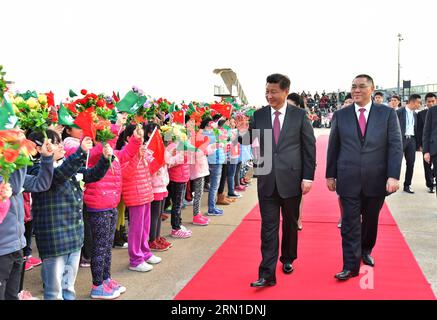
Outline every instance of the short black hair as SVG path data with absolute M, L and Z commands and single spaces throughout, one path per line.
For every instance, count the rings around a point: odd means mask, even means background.
M 279 84 L 280 89 L 283 90 L 289 90 L 290 88 L 290 80 L 286 75 L 278 74 L 272 74 L 267 77 L 266 82 L 272 84 Z
M 375 92 L 374 96 L 379 96 L 384 97 L 384 94 L 382 92 L 378 91 L 376 92 Z
M 219 120 L 222 116 L 223 115 L 216 113 L 218 114 L 214 114 L 214 116 L 212 118 L 213 121 L 215 121 Z
M 411 94 L 408 99 L 408 102 L 415 101 L 413 100 L 421 99 L 421 96 L 418 94 Z
M 366 74 L 361 74 L 357 75 L 354 79 L 361 78 L 366 78 L 367 81 L 370 82 L 372 86 L 374 86 L 374 82 L 373 78 Z
M 304 104 L 302 97 L 297 93 L 293 93 L 295 92 L 291 93 L 287 96 L 287 100 L 289 100 L 293 101 L 296 107 L 303 108 L 305 107 Z
M 400 96 L 396 95 L 392 95 L 391 98 L 394 98 L 398 100 L 398 101 L 402 101 L 401 100 Z
M 32 131 L 28 136 L 28 140 L 33 141 L 36 145 L 40 147 L 43 145 L 45 138 L 44 133 L 41 131 Z M 55 131 L 50 129 L 49 128 L 46 132 L 47 138 L 50 139 L 53 144 L 58 144 L 62 142 L 60 135 Z M 40 155 L 39 152 L 34 158 L 39 159 Z
M 350 99 L 352 99 L 352 97 L 351 93 L 349 93 L 345 96 L 345 100 Z
M 209 122 L 213 121 L 211 117 L 205 117 L 201 122 L 200 127 L 199 125 L 200 129 L 205 129 L 206 125 L 207 126 Z
M 429 98 L 437 98 L 437 97 L 434 93 L 430 92 L 425 95 L 425 100 Z

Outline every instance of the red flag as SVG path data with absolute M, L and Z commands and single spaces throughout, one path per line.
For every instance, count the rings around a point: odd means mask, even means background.
M 78 115 L 74 121 L 74 125 L 75 124 L 80 127 L 83 131 L 83 136 L 85 137 L 86 136 L 91 137 L 95 142 L 96 134 L 96 129 L 94 125 L 92 114 L 92 112 L 88 112 L 89 109 L 86 109 L 86 110 L 78 114 Z
M 47 97 L 47 101 L 48 107 L 55 107 L 54 93 L 51 90 L 49 93 L 45 93 L 46 97 Z
M 179 110 L 172 113 L 173 118 L 172 122 L 176 123 L 185 124 L 185 112 L 183 110 Z
M 228 119 L 232 118 L 231 117 L 232 110 L 232 106 L 229 104 L 224 104 L 226 105 L 220 104 L 211 104 L 210 107 L 210 109 L 212 109 L 216 111 Z
M 120 100 L 120 98 L 116 95 L 114 91 L 113 92 L 112 98 L 113 98 L 115 102 L 119 102 Z
M 149 164 L 150 175 L 151 174 L 152 175 L 158 171 L 165 163 L 165 157 L 164 155 L 165 149 L 163 141 L 161 135 L 157 129 L 155 128 L 148 142 L 147 143 L 147 149 L 152 153 L 151 155 L 153 159 Z

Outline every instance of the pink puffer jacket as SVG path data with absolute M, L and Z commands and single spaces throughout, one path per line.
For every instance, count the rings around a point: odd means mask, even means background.
M 93 209 L 103 209 L 116 208 L 120 201 L 122 189 L 122 167 L 127 166 L 130 161 L 137 155 L 142 142 L 134 137 L 132 137 L 124 148 L 120 151 L 114 150 L 115 159 L 112 162 L 111 168 L 109 168 L 105 176 L 100 180 L 93 183 L 85 184 L 84 200 L 87 207 Z M 88 166 L 92 167 L 98 163 L 102 153 L 102 144 L 99 143 L 97 146 L 92 149 L 91 148 Z
M 167 160 L 170 181 L 181 183 L 185 183 L 189 181 L 190 177 L 190 166 L 188 162 L 187 151 L 180 151 L 176 150 L 178 144 L 174 143 L 168 144 L 167 150 L 170 155 L 166 160 Z
M 215 151 L 216 147 L 216 144 L 210 144 L 206 149 L 206 154 L 201 150 L 196 152 L 192 152 L 189 154 L 190 172 L 190 180 L 193 180 L 210 175 L 207 155 Z
M 122 195 L 124 203 L 127 207 L 144 205 L 153 201 L 154 197 L 152 186 L 152 180 L 149 169 L 148 164 L 146 159 L 137 154 L 129 163 L 129 164 L 122 169 L 122 178 L 123 182 L 122 187 Z
M 152 175 L 152 184 L 153 192 L 154 194 L 163 193 L 167 192 L 167 186 L 169 183 L 169 177 L 167 165 L 165 165 L 159 169 L 156 173 Z

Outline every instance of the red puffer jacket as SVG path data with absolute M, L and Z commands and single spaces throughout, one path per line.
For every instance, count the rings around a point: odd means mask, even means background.
M 124 203 L 127 207 L 145 205 L 143 204 L 151 203 L 154 199 L 152 184 L 152 178 L 149 169 L 147 160 L 138 153 L 130 163 L 122 169 L 122 178 L 123 182 L 122 187 L 122 195 Z
M 166 159 L 168 165 L 169 171 L 168 169 L 170 181 L 181 183 L 185 183 L 189 181 L 190 177 L 190 165 L 188 161 L 187 151 L 177 150 L 177 143 L 172 143 L 168 145 L 167 150 L 170 155 L 169 159 Z
M 127 166 L 132 159 L 137 155 L 142 142 L 138 138 L 132 137 L 124 148 L 120 151 L 114 150 L 115 159 L 112 162 L 111 168 L 109 168 L 105 176 L 99 181 L 93 183 L 85 184 L 84 199 L 87 208 L 96 209 L 105 209 L 116 208 L 120 201 L 122 189 L 122 167 Z M 99 160 L 102 153 L 102 144 L 99 144 L 90 151 L 89 167 L 96 165 Z

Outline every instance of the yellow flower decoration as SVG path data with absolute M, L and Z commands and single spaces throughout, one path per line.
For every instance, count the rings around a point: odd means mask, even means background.
M 27 100 L 26 101 L 26 102 L 29 106 L 32 110 L 33 109 L 37 108 L 39 104 L 38 105 L 38 100 L 32 97 Z
M 38 97 L 38 102 L 42 105 L 44 106 L 47 105 L 47 96 L 44 94 L 39 94 Z

